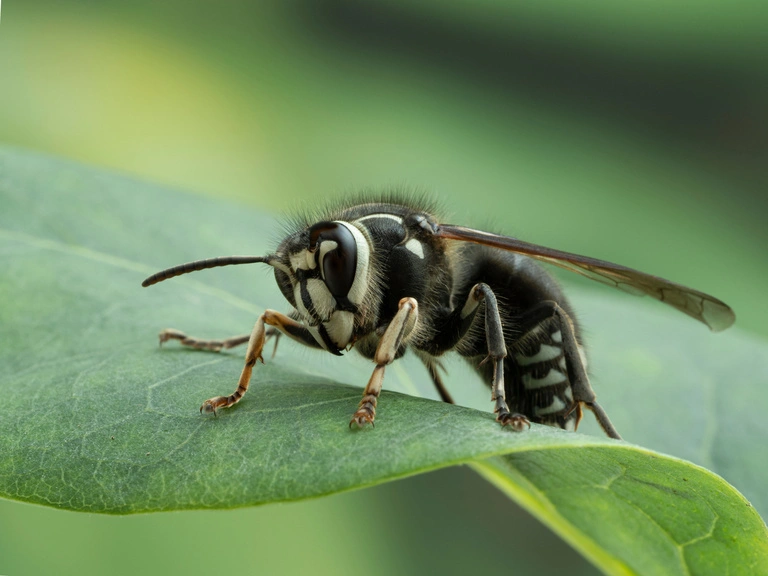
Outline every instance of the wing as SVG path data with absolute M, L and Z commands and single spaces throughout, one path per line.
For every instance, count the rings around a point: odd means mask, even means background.
M 440 224 L 435 233 L 437 237 L 471 242 L 520 254 L 572 271 L 602 283 L 610 285 L 635 295 L 648 295 L 675 308 L 688 315 L 706 324 L 712 331 L 721 331 L 731 326 L 735 320 L 735 315 L 732 309 L 721 301 L 711 296 L 676 283 L 623 266 L 600 260 L 548 248 L 509 237 L 481 231 L 460 226 Z

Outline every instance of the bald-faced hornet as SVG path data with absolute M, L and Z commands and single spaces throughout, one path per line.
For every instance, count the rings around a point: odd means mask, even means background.
M 338 355 L 352 347 L 376 364 L 350 425 L 373 424 L 386 366 L 411 348 L 425 365 L 443 401 L 452 402 L 439 374 L 439 356 L 453 349 L 470 362 L 491 386 L 497 422 L 520 431 L 532 421 L 575 431 L 582 417 L 582 406 L 591 410 L 608 437 L 620 438 L 590 387 L 579 326 L 558 284 L 534 259 L 567 269 L 634 294 L 649 295 L 720 331 L 735 321 L 734 311 L 722 302 L 704 293 L 616 264 L 538 246 L 514 238 L 440 222 L 422 202 L 387 198 L 326 211 L 320 218 L 301 220 L 271 255 L 252 257 L 223 257 L 189 263 L 161 271 L 142 282 L 145 287 L 188 272 L 235 264 L 263 263 L 273 267 L 278 287 L 293 308 L 287 315 L 268 309 L 258 318 L 251 334 L 223 340 L 201 340 L 169 328 L 159 333 L 160 343 L 173 339 L 193 348 L 217 351 L 248 343 L 245 364 L 235 391 L 230 396 L 218 396 L 205 401 L 199 410 L 210 413 L 237 403 L 247 391 L 253 369 L 269 336 L 283 334 L 300 343 Z

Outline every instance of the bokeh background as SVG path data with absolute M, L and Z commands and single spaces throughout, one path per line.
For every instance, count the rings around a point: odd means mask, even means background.
M 58 155 L 276 212 L 369 186 L 410 185 L 427 189 L 443 200 L 454 222 L 502 229 L 527 240 L 620 262 L 713 293 L 735 307 L 740 328 L 768 336 L 766 243 L 768 235 L 768 5 L 758 0 L 716 1 L 574 2 L 570 0 L 441 2 L 313 0 L 256 1 L 26 0 L 5 3 L 0 26 L 0 142 Z M 317 501 L 225 512 L 191 512 L 118 518 L 71 513 L 0 500 L 0 573 L 267 573 L 359 574 L 504 572 L 593 574 L 595 569 L 469 470 L 458 468 Z M 487 405 L 480 385 L 463 394 L 461 377 L 448 383 L 464 403 Z M 233 246 L 232 253 L 248 253 L 248 247 Z

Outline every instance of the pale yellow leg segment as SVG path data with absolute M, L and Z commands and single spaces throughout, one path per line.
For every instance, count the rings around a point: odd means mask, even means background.
M 350 422 L 350 427 L 354 424 L 362 428 L 366 423 L 374 424 L 377 401 L 381 391 L 386 366 L 392 362 L 404 340 L 412 333 L 418 319 L 418 302 L 413 298 L 402 298 L 399 303 L 399 309 L 386 329 L 379 343 L 373 360 L 377 364 L 366 387 L 358 408 Z
M 200 408 L 201 413 L 203 412 L 216 414 L 217 409 L 229 407 L 237 403 L 247 391 L 251 377 L 253 367 L 259 359 L 263 362 L 262 352 L 266 339 L 266 325 L 272 326 L 289 336 L 301 342 L 307 343 L 295 337 L 287 330 L 293 329 L 298 330 L 305 330 L 304 326 L 283 314 L 272 310 L 266 310 L 257 320 L 248 341 L 248 348 L 246 353 L 245 364 L 240 376 L 237 388 L 230 396 L 218 396 L 205 401 Z

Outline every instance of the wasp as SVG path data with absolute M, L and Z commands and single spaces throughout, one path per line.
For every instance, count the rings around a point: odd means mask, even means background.
M 159 332 L 160 343 L 175 339 L 192 348 L 219 351 L 247 343 L 246 361 L 234 393 L 204 401 L 199 411 L 212 414 L 238 403 L 246 392 L 255 366 L 269 337 L 284 335 L 306 346 L 339 355 L 353 348 L 376 364 L 349 426 L 373 425 L 386 367 L 411 349 L 424 364 L 442 400 L 453 403 L 440 375 L 442 355 L 453 350 L 470 362 L 490 387 L 497 422 L 520 432 L 534 422 L 571 430 L 576 430 L 586 407 L 609 437 L 621 439 L 591 388 L 580 328 L 569 303 L 555 279 L 536 262 L 543 262 L 564 268 L 631 293 L 653 297 L 708 325 L 714 332 L 726 329 L 736 320 L 732 308 L 710 295 L 621 265 L 540 246 L 507 236 L 440 222 L 429 202 L 392 196 L 324 210 L 320 216 L 299 218 L 274 252 L 265 256 L 233 256 L 201 260 L 162 270 L 143 281 L 145 287 L 182 274 L 221 266 L 260 263 L 273 267 L 277 285 L 292 309 L 286 314 L 268 308 L 257 320 L 251 334 L 220 340 L 201 340 L 171 328 Z

